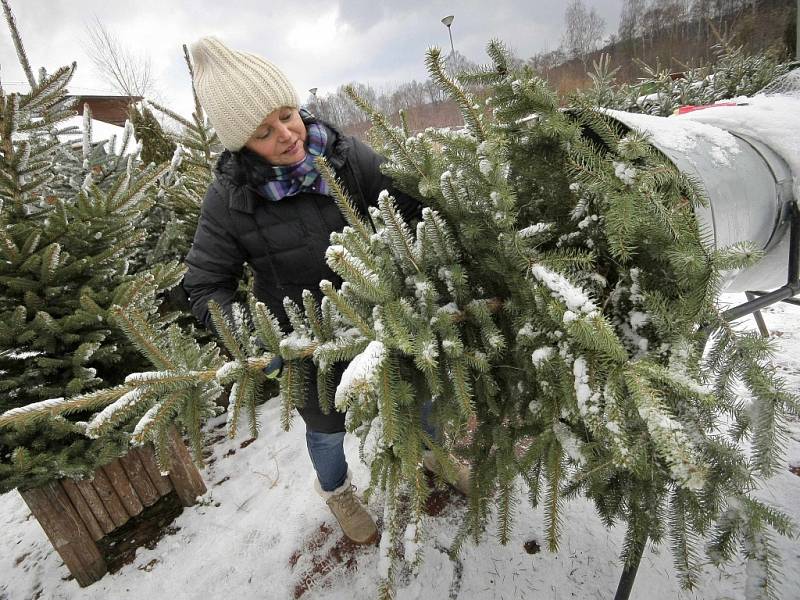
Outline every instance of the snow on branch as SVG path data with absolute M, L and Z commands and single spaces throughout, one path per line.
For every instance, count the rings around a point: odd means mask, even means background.
M 371 341 L 365 350 L 351 361 L 344 372 L 335 394 L 335 405 L 338 410 L 345 410 L 349 402 L 350 397 L 366 386 L 370 387 L 375 376 L 380 366 L 387 355 L 386 347 L 380 341 Z

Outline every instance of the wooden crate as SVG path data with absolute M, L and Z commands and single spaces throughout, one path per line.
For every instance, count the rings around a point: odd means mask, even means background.
M 161 475 L 152 447 L 148 446 L 134 448 L 126 455 L 97 469 L 92 479 L 81 480 L 61 479 L 20 493 L 53 545 L 80 586 L 85 587 L 103 577 L 107 571 L 107 566 L 96 542 L 156 502 L 162 497 L 174 491 L 184 507 L 195 504 L 197 496 L 204 494 L 207 489 L 180 435 L 173 429 L 170 434 L 171 468 L 168 476 Z

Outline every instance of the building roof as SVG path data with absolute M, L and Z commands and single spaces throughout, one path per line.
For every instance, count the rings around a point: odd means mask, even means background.
M 88 103 L 93 119 L 101 121 L 118 126 L 123 126 L 128 119 L 128 111 L 130 105 L 142 100 L 143 96 L 103 95 L 72 95 L 69 97 L 77 99 L 77 109 L 80 115 L 83 115 L 84 107 Z

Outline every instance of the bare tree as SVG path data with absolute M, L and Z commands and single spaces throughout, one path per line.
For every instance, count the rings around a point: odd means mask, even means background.
M 414 80 L 413 81 L 401 84 L 396 91 L 391 94 L 391 101 L 393 112 L 396 112 L 401 109 L 407 110 L 414 107 L 425 103 L 426 97 L 426 91 L 424 85 L 418 81 Z
M 529 58 L 527 62 L 542 76 L 547 77 L 550 70 L 566 62 L 567 58 L 563 47 L 550 51 L 546 45 L 543 50 Z
M 85 47 L 87 53 L 99 72 L 116 91 L 129 96 L 142 96 L 153 97 L 154 85 L 149 57 L 133 54 L 119 42 L 119 41 L 103 24 L 96 16 L 94 22 L 86 26 L 87 39 Z
M 646 6 L 645 0 L 624 0 L 619 23 L 618 32 L 620 40 L 628 44 L 633 51 L 634 48 L 633 41 L 638 37 L 642 36 L 642 21 Z
M 478 65 L 457 50 L 448 54 L 444 61 L 445 72 L 451 77 L 455 77 L 464 72 L 468 72 L 476 70 Z
M 423 84 L 426 93 L 430 104 L 437 104 L 446 101 L 446 95 L 439 85 L 431 79 L 427 79 Z
M 603 35 L 605 27 L 605 22 L 597 13 L 593 7 L 588 11 L 581 0 L 571 0 L 565 11 L 565 30 L 563 44 L 568 55 L 572 58 L 577 58 L 581 60 L 585 68 L 590 54 L 597 49 Z

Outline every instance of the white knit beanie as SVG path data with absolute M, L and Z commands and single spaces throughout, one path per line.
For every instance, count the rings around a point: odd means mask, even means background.
M 241 149 L 263 121 L 271 112 L 283 106 L 299 107 L 299 97 L 294 87 L 284 74 L 273 64 L 257 55 L 231 50 L 215 37 L 203 37 L 190 46 L 194 75 L 194 86 L 199 99 L 222 143 L 228 149 L 234 151 Z

